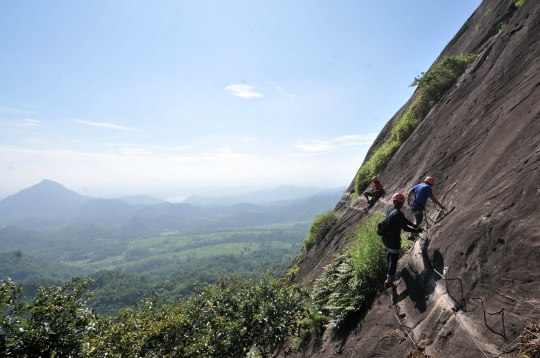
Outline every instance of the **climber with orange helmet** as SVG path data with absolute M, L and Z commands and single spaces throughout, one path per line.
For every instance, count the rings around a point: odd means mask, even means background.
M 379 180 L 377 176 L 373 176 L 372 179 L 371 191 L 366 191 L 363 193 L 368 203 L 368 207 L 374 206 L 373 205 L 378 198 L 380 198 L 383 193 L 383 187 Z M 370 200 L 369 196 L 370 197 L 374 198 Z
M 388 209 L 384 221 L 386 225 L 386 231 L 382 236 L 382 240 L 387 249 L 388 249 L 386 257 L 388 265 L 387 278 L 385 282 L 385 287 L 391 287 L 394 281 L 394 277 L 397 269 L 397 264 L 401 247 L 401 239 L 400 235 L 402 230 L 413 233 L 422 232 L 422 229 L 408 220 L 401 210 L 406 200 L 405 196 L 397 191 L 392 197 L 393 206 Z
M 407 194 L 407 201 L 410 206 L 412 212 L 415 219 L 415 223 L 418 227 L 422 223 L 426 204 L 427 204 L 428 197 L 443 210 L 447 210 L 436 198 L 433 194 L 431 187 L 435 184 L 435 179 L 431 176 L 427 176 L 424 180 L 424 182 L 416 185 L 411 188 Z M 408 238 L 412 238 L 412 235 Z

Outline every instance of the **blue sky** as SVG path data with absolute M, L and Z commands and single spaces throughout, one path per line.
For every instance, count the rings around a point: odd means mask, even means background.
M 146 193 L 163 197 L 188 195 L 206 187 L 221 187 L 220 191 L 267 188 L 283 185 L 337 187 L 349 184 L 377 133 L 415 90 L 408 87 L 416 75 L 427 69 L 479 4 L 480 0 L 344 1 L 55 1 L 2 1 L 0 9 L 0 198 L 48 178 L 82 194 L 109 197 Z

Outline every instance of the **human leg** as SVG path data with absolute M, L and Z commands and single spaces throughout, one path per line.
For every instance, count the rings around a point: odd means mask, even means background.
M 395 250 L 389 249 L 386 256 L 388 265 L 387 278 L 385 284 L 387 287 L 392 285 L 397 268 L 397 264 L 399 257 L 399 250 Z
M 418 228 L 420 225 L 423 221 L 424 212 L 420 210 L 411 209 L 414 217 L 414 223 Z M 418 237 L 418 234 L 416 233 L 410 233 L 408 237 L 409 240 L 416 240 L 414 239 Z
M 364 192 L 364 195 L 368 203 L 368 206 L 371 202 L 369 197 L 374 197 L 374 195 L 370 192 L 366 192 L 368 191 Z

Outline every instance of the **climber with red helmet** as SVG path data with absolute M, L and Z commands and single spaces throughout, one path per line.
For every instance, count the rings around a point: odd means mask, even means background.
M 418 227 L 422 223 L 426 204 L 428 199 L 429 198 L 443 210 L 447 210 L 436 198 L 433 194 L 431 187 L 435 184 L 435 179 L 431 176 L 427 176 L 424 180 L 424 182 L 414 186 L 408 191 L 407 196 L 407 201 L 410 206 L 412 212 L 415 219 L 415 223 Z M 415 235 L 410 235 L 410 239 Z
M 371 191 L 366 191 L 363 193 L 368 203 L 368 207 L 374 206 L 373 205 L 378 198 L 380 198 L 383 193 L 383 187 L 379 180 L 377 176 L 373 176 L 372 179 Z M 374 198 L 370 200 L 369 196 L 370 197 Z
M 385 282 L 385 287 L 391 287 L 394 281 L 394 277 L 397 269 L 397 264 L 401 247 L 401 239 L 400 235 L 402 230 L 413 233 L 417 233 L 423 231 L 407 219 L 401 210 L 406 200 L 405 196 L 398 192 L 392 196 L 393 206 L 388 209 L 384 221 L 386 225 L 386 231 L 382 236 L 382 240 L 387 249 L 388 249 L 386 257 L 388 265 L 387 278 Z

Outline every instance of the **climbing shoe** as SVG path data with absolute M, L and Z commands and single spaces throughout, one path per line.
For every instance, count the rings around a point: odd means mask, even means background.
M 387 288 L 389 288 L 393 286 L 393 278 L 391 277 L 387 277 L 386 282 L 385 280 L 384 286 Z

